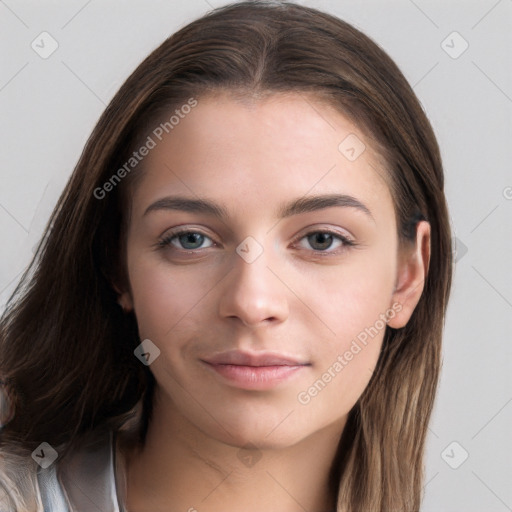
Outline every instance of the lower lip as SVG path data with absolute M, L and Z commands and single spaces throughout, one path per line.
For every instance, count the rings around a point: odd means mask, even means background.
M 246 366 L 227 364 L 217 364 L 205 363 L 211 368 L 231 383 L 244 389 L 263 390 L 271 389 L 282 382 L 287 380 L 306 367 L 305 365 L 287 366 L 289 365 L 263 366 Z

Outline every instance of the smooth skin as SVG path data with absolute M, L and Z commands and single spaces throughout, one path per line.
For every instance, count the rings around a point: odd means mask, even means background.
M 401 328 L 407 323 L 421 295 L 430 255 L 430 226 L 426 221 L 418 223 L 416 243 L 399 251 L 395 211 L 382 166 L 365 135 L 341 113 L 314 96 L 301 93 L 281 93 L 251 102 L 237 100 L 228 92 L 198 98 L 198 105 L 143 159 L 144 176 L 134 191 L 126 254 L 129 288 L 118 292 L 123 308 L 135 311 L 141 340 L 150 339 L 161 352 L 149 367 L 157 381 L 153 415 L 144 448 L 125 453 L 128 478 L 127 504 L 129 511 L 270 512 L 326 511 L 335 509 L 335 498 L 328 491 L 328 476 L 347 415 L 366 388 L 378 359 L 385 331 L 384 327 L 333 376 L 333 365 L 351 346 L 354 339 L 393 308 L 388 327 Z M 246 389 L 216 373 L 204 360 L 234 349 L 250 354 L 267 353 L 286 355 L 304 364 L 289 377 L 267 389 Z M 329 207 L 279 218 L 278 211 L 284 204 L 300 198 L 326 194 L 350 195 L 368 210 L 351 205 Z M 169 195 L 208 199 L 226 208 L 228 215 L 224 220 L 208 213 L 156 207 L 145 213 L 150 205 Z M 361 155 L 352 162 L 337 147 L 351 133 L 367 146 Z M 305 404 L 298 400 L 331 367 L 331 380 Z M 176 236 L 166 245 L 158 245 L 177 226 L 203 235 Z M 236 251 L 250 237 L 246 250 L 251 255 L 261 254 L 250 263 Z M 314 234 L 324 229 L 337 232 L 332 238 Z M 354 244 L 345 244 L 337 233 Z

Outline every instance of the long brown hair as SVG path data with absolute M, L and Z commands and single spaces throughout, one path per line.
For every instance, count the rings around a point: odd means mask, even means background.
M 154 377 L 132 354 L 140 342 L 135 316 L 121 311 L 114 286 L 126 287 L 125 234 L 130 215 L 130 191 L 138 174 L 136 166 L 102 198 L 97 192 L 131 156 L 160 115 L 210 92 L 226 90 L 243 97 L 255 98 L 278 92 L 311 92 L 328 101 L 354 122 L 373 142 L 383 158 L 395 206 L 400 243 L 414 240 L 416 223 L 423 218 L 431 224 L 431 258 L 422 296 L 408 324 L 400 330 L 387 327 L 378 364 L 367 388 L 350 413 L 334 463 L 331 477 L 338 499 L 338 512 L 419 511 L 421 499 L 424 443 L 439 378 L 442 332 L 452 276 L 451 234 L 443 187 L 444 178 L 439 148 L 431 126 L 413 90 L 390 57 L 367 36 L 340 19 L 317 10 L 285 2 L 248 1 L 222 7 L 189 24 L 163 42 L 131 74 L 102 114 L 50 219 L 35 256 L 8 303 L 0 324 L 0 376 L 13 413 L 0 432 L 0 445 L 18 445 L 32 451 L 42 440 L 71 451 L 87 433 L 100 428 L 119 429 L 138 402 L 144 403 L 140 433 L 142 440 L 150 417 Z

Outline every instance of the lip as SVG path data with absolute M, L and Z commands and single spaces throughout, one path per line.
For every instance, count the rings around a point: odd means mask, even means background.
M 254 390 L 269 390 L 281 383 L 292 378 L 310 365 L 300 359 L 281 354 L 269 352 L 249 353 L 235 350 L 218 354 L 201 361 L 230 385 L 243 389 Z

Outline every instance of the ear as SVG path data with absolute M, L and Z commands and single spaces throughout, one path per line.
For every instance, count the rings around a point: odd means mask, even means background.
M 387 321 L 389 326 L 396 329 L 404 327 L 409 320 L 422 294 L 430 260 L 430 236 L 431 232 L 429 223 L 425 221 L 421 221 L 417 224 L 416 231 L 416 238 L 414 246 L 401 249 L 399 257 L 396 282 L 394 291 L 392 297 L 392 304 L 400 304 L 401 308 L 392 308 L 397 312 L 395 316 Z
M 121 306 L 125 313 L 133 310 L 133 300 L 130 292 L 128 291 L 121 291 L 116 285 L 112 285 L 114 289 L 118 295 L 118 304 Z

